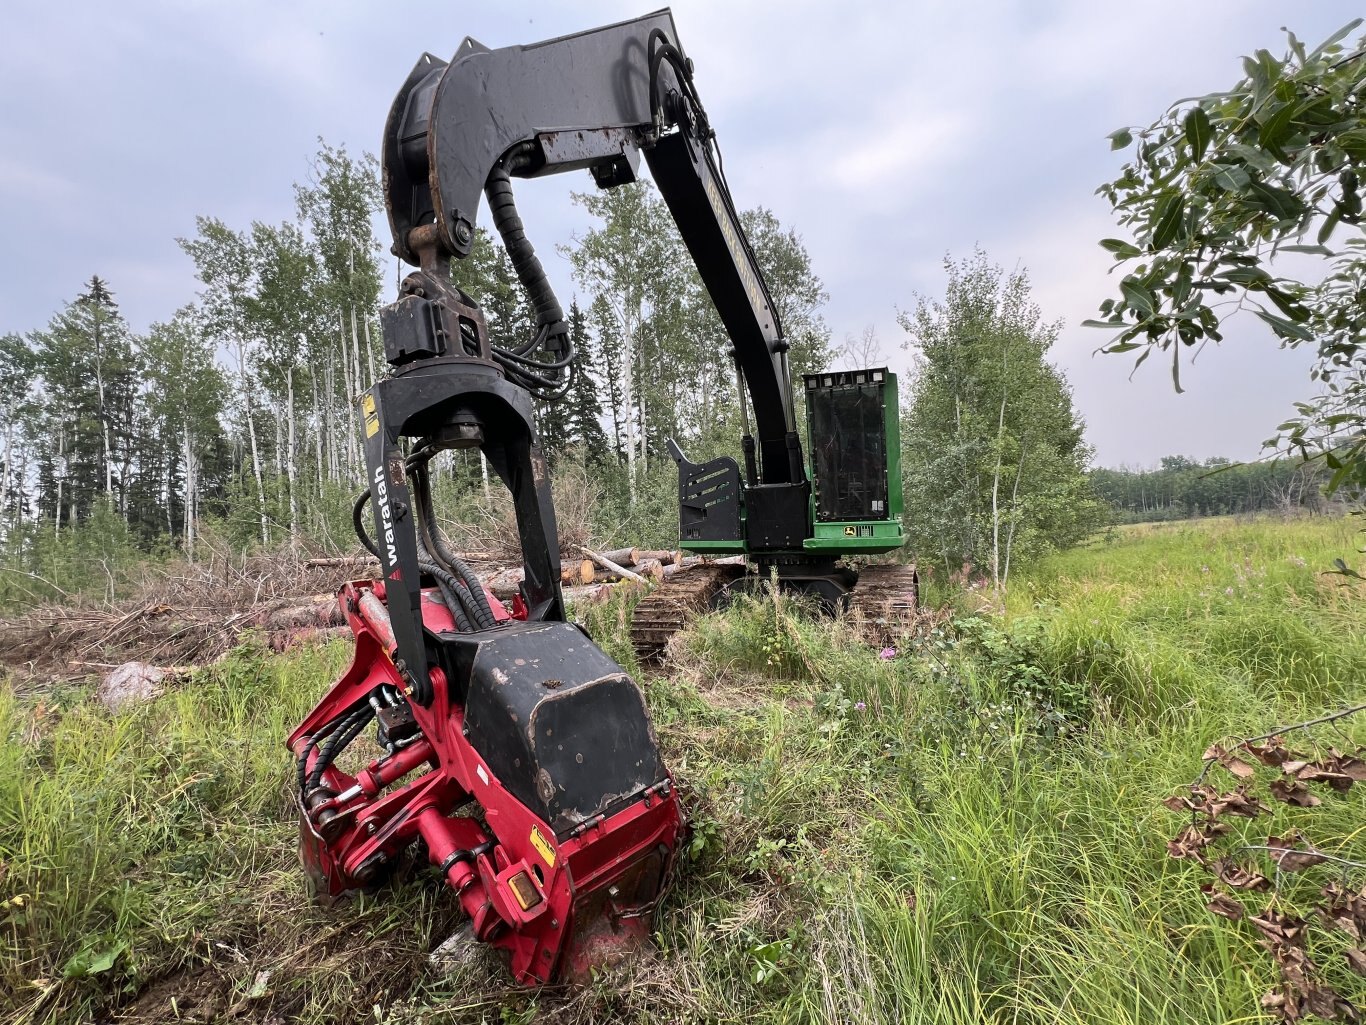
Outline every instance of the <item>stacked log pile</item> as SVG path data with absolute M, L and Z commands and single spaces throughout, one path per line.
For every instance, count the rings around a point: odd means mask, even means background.
M 350 635 L 335 596 L 343 581 L 370 579 L 378 574 L 378 562 L 369 556 L 336 556 L 302 559 L 258 556 L 249 558 L 225 557 L 147 580 L 133 598 L 119 604 L 41 606 L 15 618 L 0 620 L 0 669 L 32 682 L 76 678 L 104 672 L 132 660 L 182 671 L 213 662 L 253 632 L 275 651 Z M 561 559 L 561 582 L 566 599 L 577 604 L 602 602 L 621 589 L 645 589 L 705 561 L 673 550 L 622 548 L 600 551 L 583 547 L 579 557 Z M 496 598 L 509 603 L 519 593 L 523 569 L 479 552 L 460 553 Z
M 583 558 L 561 557 L 561 584 L 568 599 L 578 601 L 601 601 L 609 595 L 611 586 L 624 582 L 640 586 L 657 583 L 703 561 L 699 556 L 684 556 L 680 551 L 637 548 L 619 548 L 600 552 L 586 547 L 580 547 Z M 511 601 L 518 593 L 524 578 L 523 567 L 491 564 L 477 553 L 459 553 L 466 561 L 471 563 L 487 588 L 500 600 Z M 334 559 L 310 559 L 310 567 L 350 568 L 361 576 L 376 571 L 379 563 L 374 558 Z

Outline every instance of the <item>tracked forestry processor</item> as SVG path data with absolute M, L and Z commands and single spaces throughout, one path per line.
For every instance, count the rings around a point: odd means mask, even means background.
M 734 458 L 693 465 L 679 451 L 682 545 L 698 552 L 745 554 L 753 570 L 837 605 L 846 602 L 857 575 L 840 557 L 899 547 L 895 379 L 884 369 L 809 376 L 805 381 L 813 472 L 808 474 L 796 423 L 786 344 L 769 292 L 745 237 L 715 152 L 716 143 L 668 9 L 641 18 L 532 45 L 491 49 L 466 38 L 449 63 L 424 54 L 394 99 L 382 142 L 384 190 L 395 255 L 414 268 L 380 318 L 389 373 L 360 398 L 368 486 L 354 506 L 357 535 L 382 564 L 379 578 L 348 583 L 338 595 L 356 643 L 353 663 L 287 741 L 297 764 L 302 858 L 322 897 L 376 885 L 412 849 L 426 857 L 469 915 L 464 936 L 506 952 L 514 978 L 528 985 L 579 977 L 647 942 L 685 830 L 683 815 L 638 684 L 565 616 L 551 487 L 534 424 L 534 402 L 556 401 L 567 391 L 574 355 L 563 310 L 522 227 L 512 180 L 586 168 L 601 189 L 633 182 L 643 154 L 730 335 L 746 422 L 743 477 Z M 502 606 L 451 549 L 437 524 L 430 462 L 448 449 L 479 449 L 512 495 L 525 576 L 511 609 Z M 452 284 L 451 262 L 470 256 L 482 204 L 533 304 L 536 316 L 523 338 L 491 338 L 478 300 Z M 724 568 L 713 593 L 746 567 Z

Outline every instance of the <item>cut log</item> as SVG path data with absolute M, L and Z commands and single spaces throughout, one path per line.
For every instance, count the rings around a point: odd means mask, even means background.
M 279 652 L 288 651 L 300 646 L 314 644 L 322 644 L 335 639 L 352 637 L 352 632 L 347 626 L 339 627 L 304 627 L 270 632 L 268 643 L 272 651 Z
M 620 564 L 630 564 L 634 562 L 633 555 L 634 548 L 627 548 L 615 549 L 601 553 L 604 558 L 612 562 Z
M 632 580 L 638 583 L 644 583 L 646 578 L 630 570 L 626 569 L 614 561 L 586 547 L 581 547 L 581 551 L 591 559 L 594 563 L 624 579 Z
M 561 570 L 561 584 L 568 586 L 574 586 L 594 583 L 594 563 L 587 559 L 563 560 Z
M 567 588 L 563 593 L 566 600 L 581 606 L 587 604 L 597 604 L 607 601 L 614 595 L 633 591 L 643 586 L 634 581 L 626 580 L 617 580 L 612 582 Z
M 524 579 L 524 570 L 519 566 L 480 576 L 481 581 L 485 587 L 501 600 L 510 600 L 520 593 L 520 586 Z
M 333 557 L 323 557 L 310 559 L 304 564 L 308 568 L 342 568 L 355 567 L 378 566 L 378 559 L 368 555 L 357 555 L 355 556 Z
M 251 616 L 247 625 L 261 626 L 270 632 L 315 627 L 330 627 L 344 625 L 346 621 L 335 595 L 316 596 L 305 604 L 258 612 Z
M 636 566 L 636 571 L 642 576 L 655 581 L 660 581 L 664 579 L 664 567 L 660 560 L 652 558 L 640 560 Z
M 525 578 L 524 569 L 520 567 L 512 567 L 481 576 L 481 581 L 499 600 L 510 600 L 519 593 L 521 585 Z M 581 586 L 594 583 L 594 564 L 589 560 L 571 560 L 561 564 L 561 585 L 567 587 Z
M 644 562 L 652 560 L 665 564 L 672 564 L 678 560 L 678 552 L 670 550 L 657 550 L 631 549 L 630 565 L 637 566 Z

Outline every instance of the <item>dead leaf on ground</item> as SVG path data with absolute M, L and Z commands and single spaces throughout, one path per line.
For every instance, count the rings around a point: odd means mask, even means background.
M 1349 967 L 1358 974 L 1366 976 L 1366 952 L 1354 947 L 1345 949 L 1344 955 Z
M 1269 836 L 1266 845 L 1272 849 L 1271 857 L 1279 870 L 1287 872 L 1298 872 L 1325 862 L 1329 858 L 1312 850 L 1304 850 L 1299 847 L 1300 839 L 1296 836 L 1285 837 Z
M 1238 757 L 1232 752 L 1226 749 L 1222 745 L 1216 744 L 1208 748 L 1202 757 L 1206 760 L 1216 761 L 1237 778 L 1245 780 L 1251 778 L 1255 773 L 1254 766 Z
M 1216 878 L 1231 888 L 1239 890 L 1262 891 L 1270 889 L 1270 880 L 1258 871 L 1238 865 L 1230 858 L 1220 858 L 1211 867 Z
M 1209 911 L 1214 914 L 1228 919 L 1232 921 L 1237 921 L 1245 917 L 1245 910 L 1241 902 L 1227 894 L 1215 893 L 1209 901 L 1207 906 Z
M 1305 784 L 1297 780 L 1276 779 L 1271 782 L 1269 789 L 1274 797 L 1286 803 L 1301 807 L 1314 807 L 1322 804 L 1322 800 L 1311 792 Z

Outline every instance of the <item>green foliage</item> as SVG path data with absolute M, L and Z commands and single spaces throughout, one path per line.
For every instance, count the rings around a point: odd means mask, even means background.
M 658 957 L 607 973 L 579 993 L 513 991 L 497 959 L 477 959 L 446 978 L 428 971 L 423 955 L 457 924 L 450 895 L 430 873 L 402 876 L 380 893 L 326 911 L 309 906 L 299 877 L 284 738 L 341 665 L 342 649 L 275 659 L 250 646 L 143 707 L 111 717 L 77 690 L 21 696 L 0 685 L 0 1001 L 39 1022 L 126 1014 L 164 979 L 159 1004 L 137 1005 L 146 1018 L 174 1018 L 169 998 L 207 979 L 259 1016 L 318 1022 L 361 1017 L 395 1023 L 504 1020 L 627 1021 L 1131 1023 L 1252 1020 L 1274 973 L 1252 930 L 1209 914 L 1195 867 L 1166 857 L 1174 821 L 1159 802 L 1195 776 L 1210 742 L 1312 717 L 1355 698 L 1366 656 L 1360 593 L 1313 572 L 1353 536 L 1349 520 L 1220 522 L 1123 528 L 1111 543 L 1051 555 L 1020 574 L 1002 616 L 970 614 L 897 644 L 890 658 L 860 643 L 847 626 L 762 595 L 705 618 L 684 638 L 667 674 L 644 676 L 654 721 L 695 828 L 679 876 L 656 921 Z M 1320 849 L 1349 851 L 1361 819 L 1355 794 L 1325 794 L 1311 837 Z M 594 636 L 630 668 L 626 601 L 581 610 Z M 783 661 L 770 663 L 761 645 L 777 637 Z
M 381 199 L 376 160 L 321 141 L 307 180 L 294 186 L 295 219 L 235 226 L 211 215 L 197 218 L 193 235 L 176 240 L 194 265 L 201 296 L 140 337 L 129 331 L 105 282 L 97 277 L 40 333 L 0 336 L 0 558 L 17 573 L 37 574 L 36 539 L 86 522 L 100 497 L 108 498 L 146 551 L 169 543 L 194 560 L 196 536 L 209 521 L 235 548 L 281 544 L 354 550 L 345 495 L 361 487 L 362 457 L 355 399 L 383 370 L 376 316 L 382 287 L 374 223 Z M 570 303 L 567 320 L 579 358 L 565 401 L 536 407 L 537 430 L 554 471 L 587 469 L 596 501 L 577 526 L 599 537 L 662 547 L 677 543 L 676 473 L 664 442 L 676 437 L 695 459 L 738 453 L 742 430 L 728 339 L 661 198 L 644 183 L 580 199 L 597 224 L 566 251 L 591 301 Z M 786 328 L 794 373 L 824 365 L 829 333 L 818 312 L 827 298 L 800 237 L 761 207 L 741 216 Z M 501 244 L 480 228 L 470 258 L 452 262 L 454 280 L 480 306 L 493 339 L 509 346 L 524 342 L 534 319 L 531 304 Z M 496 515 L 486 468 L 462 455 L 437 461 L 434 485 L 461 521 L 451 529 L 472 537 Z M 72 581 L 31 582 L 42 595 L 61 594 Z M 109 590 L 100 578 L 81 590 Z
M 49 600 L 68 600 L 79 597 L 111 600 L 121 595 L 151 567 L 160 553 L 156 549 L 149 553 L 109 499 L 97 499 L 89 516 L 83 522 L 58 532 L 51 523 L 26 523 L 11 531 L 0 551 L 0 611 L 15 612 Z
M 592 296 L 585 320 L 593 332 L 594 367 L 604 411 L 612 423 L 612 444 L 626 464 L 629 502 L 647 500 L 648 485 L 639 479 L 667 461 L 666 439 L 674 438 L 694 460 L 723 452 L 738 455 L 740 428 L 734 364 L 728 356 L 731 343 L 664 203 L 647 182 L 596 193 L 576 195 L 575 200 L 599 222 L 563 252 L 570 260 L 577 280 Z M 791 350 L 790 361 L 794 375 L 823 367 L 829 356 L 829 331 L 818 311 L 828 298 L 798 234 L 783 228 L 771 211 L 760 208 L 742 213 L 741 221 L 768 283 Z
M 1159 467 L 1150 470 L 1094 469 L 1088 474 L 1096 495 L 1110 505 L 1115 521 L 1123 523 L 1160 521 L 1217 515 L 1276 512 L 1287 515 L 1299 512 L 1318 513 L 1325 509 L 1322 466 L 1285 460 L 1239 463 L 1216 457 L 1201 462 L 1178 456 L 1163 457 Z
M 947 574 L 964 565 L 986 567 L 997 585 L 1005 582 L 1013 562 L 1026 561 L 1079 542 L 1101 526 L 1104 511 L 1091 492 L 1084 472 L 1090 456 L 1065 378 L 1045 359 L 1057 336 L 1057 326 L 1043 323 L 1023 271 L 1004 274 L 980 251 L 962 263 L 945 262 L 948 284 L 943 301 L 920 299 L 914 311 L 899 318 L 920 364 L 902 424 L 902 463 L 906 492 L 904 523 L 910 546 L 923 562 L 937 561 Z
M 1264 49 L 1243 59 L 1244 77 L 1228 90 L 1177 103 L 1150 127 L 1113 133 L 1112 149 L 1137 148 L 1118 178 L 1099 187 L 1134 240 L 1106 239 L 1100 243 L 1126 267 L 1118 295 L 1100 305 L 1104 319 L 1087 323 L 1119 331 L 1105 351 L 1122 354 L 1143 347 L 1139 363 L 1156 350 L 1171 352 L 1173 380 L 1179 392 L 1180 349 L 1222 338 L 1221 323 L 1233 310 L 1250 309 L 1287 345 L 1315 344 L 1319 358 L 1312 375 L 1323 393 L 1298 405 L 1299 416 L 1286 422 L 1269 445 L 1280 442 L 1307 458 L 1321 458 L 1331 470 L 1327 490 L 1366 488 L 1366 350 L 1360 345 L 1364 322 L 1361 298 L 1366 277 L 1366 239 L 1361 232 L 1361 181 L 1366 169 L 1366 126 L 1359 100 L 1366 73 L 1366 37 L 1346 51 L 1342 43 L 1361 23 L 1358 18 L 1311 52 L 1289 31 L 1287 52 L 1279 59 Z M 1285 253 L 1309 254 L 1332 261 L 1297 276 L 1281 276 L 1277 255 Z

